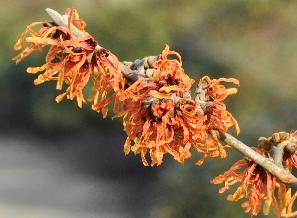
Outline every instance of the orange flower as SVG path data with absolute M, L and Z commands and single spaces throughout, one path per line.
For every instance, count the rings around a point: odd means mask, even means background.
M 271 174 L 260 166 L 251 160 L 247 158 L 241 160 L 237 162 L 227 171 L 223 175 L 219 175 L 211 181 L 214 184 L 219 184 L 224 183 L 224 187 L 219 190 L 219 193 L 223 193 L 236 183 L 240 183 L 239 187 L 236 190 L 232 195 L 229 195 L 227 199 L 230 201 L 237 201 L 244 198 L 248 200 L 241 204 L 245 208 L 245 212 L 249 213 L 253 216 L 258 215 L 262 207 L 262 203 L 264 203 L 263 208 L 263 213 L 268 216 L 271 205 L 275 214 L 278 217 L 292 211 L 292 202 L 295 201 L 296 196 L 294 196 L 294 200 L 291 196 L 291 190 L 286 188 L 285 184 L 278 181 L 276 177 Z M 260 149 L 254 148 L 254 150 L 270 159 L 272 159 L 268 153 Z M 278 198 L 275 197 L 275 191 L 278 190 Z M 277 198 L 279 201 L 278 203 Z
M 293 168 L 293 167 L 297 168 L 297 154 L 294 154 L 296 153 L 291 154 L 287 152 L 285 152 L 284 157 L 284 167 L 291 171 Z
M 283 217 L 292 218 L 297 216 L 297 211 L 293 211 L 293 207 L 297 197 L 297 192 L 295 192 L 292 196 L 292 192 L 291 188 L 287 188 L 286 185 L 281 183 L 279 189 L 279 195 L 280 207 L 281 217 Z
M 222 101 L 226 99 L 229 95 L 237 93 L 237 88 L 230 88 L 228 89 L 224 86 L 219 83 L 222 82 L 230 82 L 234 84 L 239 85 L 239 81 L 232 78 L 228 79 L 224 78 L 216 79 L 211 80 L 208 76 L 204 76 L 199 82 L 196 91 L 196 96 L 195 100 L 198 105 L 202 108 L 206 117 L 204 124 L 205 126 L 205 130 L 208 136 L 204 143 L 197 143 L 195 147 L 197 151 L 203 154 L 203 157 L 197 161 L 196 165 L 201 165 L 207 157 L 216 157 L 220 156 L 222 158 L 226 158 L 226 152 L 217 135 L 216 131 L 223 133 L 227 132 L 229 127 L 234 126 L 239 134 L 240 130 L 236 120 L 232 115 L 227 109 L 225 104 Z
M 109 51 L 100 47 L 92 36 L 85 32 L 86 23 L 80 19 L 75 9 L 67 9 L 66 14 L 68 17 L 68 28 L 60 26 L 54 26 L 50 23 L 43 22 L 39 22 L 29 25 L 16 44 L 14 49 L 20 50 L 24 41 L 28 47 L 22 52 L 12 59 L 18 63 L 33 52 L 41 49 L 48 45 L 50 46 L 45 62 L 41 67 L 28 67 L 27 72 L 32 74 L 41 73 L 34 82 L 35 85 L 54 80 L 57 81 L 56 89 L 62 90 L 65 83 L 68 86 L 65 92 L 56 97 L 56 101 L 59 102 L 65 97 L 71 100 L 76 98 L 78 106 L 82 108 L 82 103 L 85 102 L 83 94 L 83 90 L 86 86 L 91 78 L 93 78 L 95 91 L 93 109 L 99 112 L 102 108 L 103 115 L 106 116 L 107 110 L 107 106 L 114 98 L 115 93 L 119 92 L 123 88 L 124 80 L 119 68 L 119 63 L 116 57 Z M 76 26 L 82 32 L 79 36 L 72 33 L 70 25 Z M 38 30 L 33 32 L 32 28 L 39 25 L 43 26 Z
M 40 50 L 48 44 L 50 43 L 54 43 L 54 40 L 50 39 L 48 36 L 52 34 L 58 28 L 56 27 L 52 27 L 49 23 L 43 22 L 35 22 L 27 26 L 26 30 L 22 33 L 20 37 L 15 44 L 14 47 L 15 50 L 19 50 L 22 49 L 22 45 L 25 41 L 27 45 L 27 46 L 22 52 L 12 59 L 18 63 L 31 54 L 36 50 Z M 33 31 L 32 27 L 33 28 L 41 25 L 42 27 L 37 31 Z M 64 34 L 63 30 L 62 32 L 61 30 L 61 34 Z
M 204 96 L 201 93 L 196 101 L 191 100 L 190 90 L 194 81 L 186 75 L 182 67 L 182 63 L 180 55 L 176 52 L 171 50 L 166 46 L 159 58 L 154 64 L 155 70 L 152 77 L 139 80 L 126 89 L 121 95 L 119 99 L 124 103 L 123 111 L 121 114 L 124 118 L 124 126 L 128 136 L 124 149 L 126 154 L 131 150 L 136 154 L 141 154 L 144 165 L 148 165 L 145 157 L 148 151 L 150 153 L 152 161 L 151 165 L 158 165 L 162 163 L 162 158 L 165 153 L 169 153 L 179 162 L 183 163 L 185 159 L 191 156 L 190 148 L 194 147 L 197 151 L 203 155 L 202 159 L 198 160 L 197 164 L 202 164 L 206 157 L 226 157 L 226 153 L 217 136 L 214 130 L 225 133 L 231 125 L 237 125 L 236 121 L 226 109 L 226 107 L 222 102 L 227 96 L 236 92 L 236 89 L 227 89 L 220 84 L 221 81 L 239 83 L 234 79 L 227 79 L 211 80 L 205 76 L 200 82 L 200 88 L 203 92 Z
M 94 72 L 94 84 L 93 86 L 95 93 L 93 101 L 92 109 L 98 112 L 102 111 L 103 117 L 107 117 L 108 105 L 114 100 L 114 113 L 118 113 L 119 107 L 119 101 L 118 97 L 124 89 L 125 81 L 122 74 L 119 66 L 119 62 L 116 56 L 109 51 L 105 49 L 100 49 L 100 51 L 95 54 L 95 64 L 94 62 L 95 67 Z
M 178 52 L 170 50 L 169 46 L 167 45 L 166 44 L 165 48 L 159 58 L 155 63 L 156 71 L 154 75 L 155 76 L 159 79 L 161 84 L 166 87 L 167 91 L 172 89 L 178 92 L 180 91 L 183 92 L 190 89 L 195 81 L 188 76 L 184 71 L 182 67 L 182 62 L 180 54 Z M 169 59 L 171 58 L 169 57 L 174 57 L 175 56 L 176 58 Z
M 219 142 L 219 139 L 216 133 L 210 134 L 207 132 L 207 128 L 208 127 L 204 126 L 205 130 L 205 133 L 204 133 L 206 136 L 205 140 L 199 142 L 198 140 L 194 145 L 193 143 L 193 145 L 197 152 L 201 153 L 203 155 L 202 156 L 198 161 L 197 159 L 196 165 L 202 165 L 204 162 L 208 157 L 215 158 L 219 157 L 222 158 L 226 158 L 227 154 L 225 150 L 223 145 Z
M 136 154 L 141 154 L 143 164 L 148 165 L 146 158 L 147 153 L 149 153 L 152 161 L 150 165 L 161 165 L 164 154 L 168 153 L 174 157 L 178 162 L 182 163 L 191 156 L 190 150 L 191 146 L 199 141 L 204 141 L 206 137 L 203 123 L 205 119 L 202 111 L 191 98 L 189 89 L 191 88 L 193 81 L 185 73 L 181 66 L 181 62 L 180 55 L 176 52 L 170 51 L 167 45 L 159 59 L 155 63 L 156 69 L 152 77 L 137 81 L 124 91 L 120 98 L 123 103 L 123 110 L 122 114 L 124 122 L 124 128 L 128 136 L 124 149 L 126 154 L 132 151 Z M 168 55 L 174 55 L 177 57 L 169 60 Z
M 152 160 L 151 165 L 161 165 L 164 154 L 168 153 L 174 157 L 178 162 L 183 163 L 185 159 L 191 157 L 190 149 L 192 144 L 197 142 L 195 140 L 201 140 L 205 136 L 203 133 L 203 122 L 204 118 L 198 111 L 194 102 L 190 100 L 184 102 L 174 103 L 172 100 L 164 99 L 152 103 L 148 106 L 143 105 L 142 107 L 136 103 L 128 102 L 124 106 L 125 115 L 124 116 L 124 128 L 127 133 L 128 137 L 124 147 L 125 154 L 129 154 L 130 150 L 137 154 L 141 154 L 143 164 L 147 166 L 148 165 L 146 157 L 148 151 Z
M 222 101 L 226 99 L 230 95 L 237 93 L 237 88 L 230 88 L 228 89 L 224 86 L 219 83 L 222 82 L 230 82 L 236 85 L 239 85 L 239 81 L 235 79 L 231 78 L 227 79 L 225 78 L 215 79 L 211 80 L 208 76 L 204 76 L 200 81 L 198 85 L 196 101 L 201 102 L 202 107 L 204 107 L 205 114 L 208 116 L 207 122 L 208 130 L 217 130 L 223 133 L 227 132 L 228 128 L 232 126 L 235 126 L 238 135 L 240 133 L 240 129 L 237 122 L 230 112 L 226 110 L 226 105 Z

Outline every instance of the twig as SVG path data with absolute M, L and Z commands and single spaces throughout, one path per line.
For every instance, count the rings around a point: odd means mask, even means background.
M 249 158 L 264 168 L 272 174 L 277 177 L 282 181 L 286 183 L 295 183 L 297 182 L 297 178 L 288 171 L 281 167 L 277 165 L 272 161 L 256 152 L 248 146 L 231 135 L 227 133 L 221 135 L 221 140 L 223 141 L 234 148 L 238 151 L 245 156 Z
M 45 10 L 47 13 L 49 15 L 56 25 L 61 26 L 68 28 L 68 16 L 66 15 L 61 15 L 56 11 L 52 9 L 48 8 L 45 9 Z M 70 31 L 75 35 L 78 37 L 82 37 L 86 35 L 86 33 L 82 31 L 81 31 L 76 27 L 72 24 L 70 24 Z
M 286 147 L 288 143 L 288 141 L 284 141 L 276 145 L 272 146 L 274 161 L 277 166 L 282 167 L 283 167 L 283 160 L 284 150 Z

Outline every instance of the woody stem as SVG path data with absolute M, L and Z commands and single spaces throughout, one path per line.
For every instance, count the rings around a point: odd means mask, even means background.
M 297 182 L 297 178 L 288 171 L 284 169 L 285 168 L 279 166 L 275 163 L 267 158 L 256 152 L 248 146 L 231 135 L 227 133 L 220 135 L 222 141 L 231 146 L 242 154 L 255 162 L 275 176 L 277 177 L 282 181 L 286 183 L 295 183 Z
M 275 164 L 280 167 L 283 167 L 282 162 L 283 164 L 283 160 L 284 150 L 285 148 L 288 143 L 287 141 L 284 141 L 280 143 L 275 146 L 272 146 L 273 155 Z

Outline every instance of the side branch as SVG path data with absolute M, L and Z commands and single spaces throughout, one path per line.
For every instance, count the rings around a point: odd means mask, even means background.
M 221 140 L 225 142 L 227 144 L 231 146 L 245 156 L 249 158 L 259 165 L 264 168 L 272 174 L 277 177 L 282 181 L 286 183 L 295 183 L 297 182 L 297 178 L 288 171 L 281 167 L 280 167 L 270 160 L 264 157 L 258 153 L 256 152 L 248 146 L 231 135 L 227 133 L 221 135 Z

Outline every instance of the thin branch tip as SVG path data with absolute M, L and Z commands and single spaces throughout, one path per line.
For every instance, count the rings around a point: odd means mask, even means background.
M 258 153 L 251 148 L 240 141 L 238 139 L 227 133 L 223 134 L 222 133 L 221 140 L 223 141 L 227 144 L 231 146 L 242 154 L 255 162 L 268 171 L 273 175 L 280 179 L 282 181 L 286 183 L 297 183 L 297 178 L 287 170 L 282 167 L 281 167 L 272 161 Z

